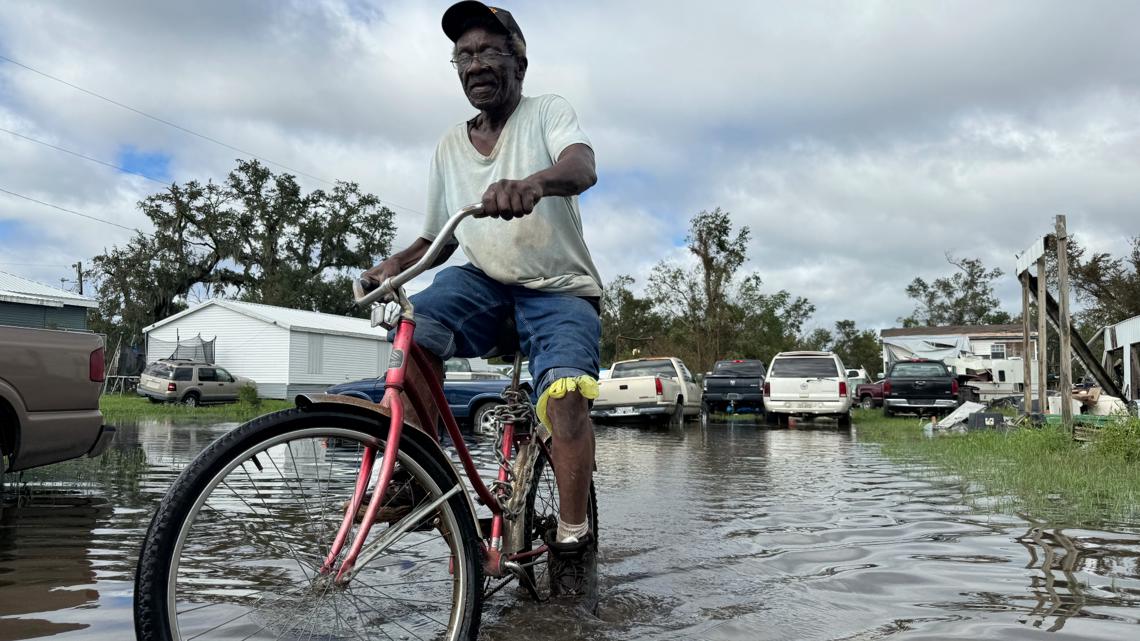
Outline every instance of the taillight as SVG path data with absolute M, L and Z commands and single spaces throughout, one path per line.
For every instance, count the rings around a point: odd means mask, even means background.
M 660 378 L 655 378 L 655 388 L 657 396 L 663 395 L 663 387 L 662 382 Z
M 105 382 L 105 352 L 103 346 L 91 352 L 89 359 L 89 379 L 93 382 Z
M 168 383 L 167 387 L 167 391 L 172 392 L 177 391 L 177 387 L 175 383 Z
M 956 379 L 952 379 L 951 384 L 951 391 L 953 396 L 957 396 L 959 392 L 959 384 Z
M 847 383 L 844 381 L 839 381 L 839 396 L 844 397 L 848 395 Z
M 884 381 L 882 387 L 884 397 L 891 393 L 891 383 L 888 381 Z
M 767 397 L 771 397 L 771 387 L 770 382 L 766 381 L 763 386 L 763 395 Z

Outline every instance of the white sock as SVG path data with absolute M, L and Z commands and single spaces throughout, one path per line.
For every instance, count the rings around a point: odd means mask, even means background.
M 580 524 L 573 525 L 565 523 L 559 516 L 556 537 L 559 543 L 575 543 L 588 533 L 588 519 Z

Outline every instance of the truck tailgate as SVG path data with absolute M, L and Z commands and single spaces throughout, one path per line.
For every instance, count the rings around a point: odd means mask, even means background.
M 658 398 L 657 391 L 657 377 L 651 376 L 611 379 L 606 379 L 599 381 L 599 396 L 594 402 L 594 408 L 630 405 L 640 405 L 656 402 Z M 661 384 L 665 385 L 668 381 L 663 380 Z

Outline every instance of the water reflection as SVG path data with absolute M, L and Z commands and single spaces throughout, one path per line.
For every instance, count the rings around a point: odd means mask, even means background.
M 929 470 L 902 470 L 853 435 L 826 423 L 771 430 L 741 420 L 726 424 L 656 427 L 600 426 L 597 434 L 603 600 L 597 619 L 557 607 L 535 605 L 508 589 L 486 603 L 483 639 L 537 639 L 882 639 L 1010 639 L 1033 638 L 1120 639 L 1136 637 L 1140 619 L 1140 527 L 1119 523 L 1101 531 L 1049 528 L 1020 518 L 988 513 L 962 496 L 971 489 Z M 67 465 L 8 478 L 0 515 L 0 639 L 91 639 L 131 639 L 131 584 L 138 547 L 156 501 L 196 452 L 232 426 L 147 421 L 121 427 L 112 453 L 98 465 Z M 483 469 L 494 469 L 488 442 L 471 441 Z

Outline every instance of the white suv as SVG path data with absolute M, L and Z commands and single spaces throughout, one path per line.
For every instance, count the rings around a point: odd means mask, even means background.
M 770 424 L 786 424 L 788 417 L 793 415 L 814 417 L 829 416 L 838 419 L 840 427 L 850 428 L 852 400 L 846 374 L 846 369 L 838 356 L 831 352 L 797 351 L 779 353 L 772 360 L 763 388 L 764 402 L 767 419 Z

